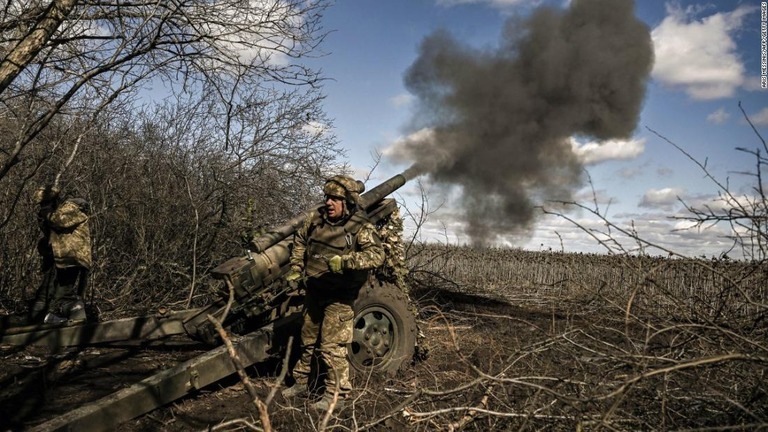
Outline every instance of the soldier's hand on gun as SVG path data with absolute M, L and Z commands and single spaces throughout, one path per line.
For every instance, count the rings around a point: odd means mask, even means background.
M 329 268 L 333 273 L 342 273 L 343 271 L 343 261 L 341 256 L 337 255 L 336 255 L 331 258 L 330 258 L 328 262 Z
M 301 278 L 301 273 L 297 271 L 293 270 L 292 270 L 285 276 L 285 280 L 290 283 L 296 281 Z
M 252 236 L 246 233 L 243 233 L 240 238 L 240 242 L 242 247 L 245 249 L 249 249 Z

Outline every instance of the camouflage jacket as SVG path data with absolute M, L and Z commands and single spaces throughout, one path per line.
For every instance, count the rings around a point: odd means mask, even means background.
M 296 233 L 290 262 L 292 270 L 304 274 L 308 281 L 330 286 L 361 286 L 367 278 L 368 271 L 379 267 L 384 261 L 385 256 L 378 233 L 374 226 L 364 217 L 355 215 L 336 223 L 329 221 L 323 211 L 317 212 L 306 219 L 303 225 Z M 341 255 L 343 273 L 335 274 L 330 272 L 327 262 L 333 255 Z
M 49 241 L 53 251 L 56 266 L 62 268 L 67 267 L 80 266 L 90 269 L 92 264 L 91 238 L 88 221 L 89 217 L 77 202 L 72 200 L 66 200 L 48 214 L 44 221 L 49 230 Z

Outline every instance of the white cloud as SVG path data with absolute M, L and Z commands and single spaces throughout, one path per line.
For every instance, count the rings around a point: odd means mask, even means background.
M 685 190 L 678 188 L 663 188 L 661 189 L 651 189 L 645 192 L 638 205 L 641 207 L 667 210 L 671 210 L 679 202 L 678 197 L 682 196 Z
M 326 134 L 331 131 L 331 127 L 327 124 L 315 121 L 311 121 L 305 124 L 300 128 L 303 132 L 309 135 L 316 136 L 321 136 Z
M 496 245 L 506 247 L 520 247 L 526 250 L 543 251 L 550 250 L 572 252 L 607 253 L 606 245 L 611 247 L 613 252 L 625 251 L 638 252 L 639 244 L 637 240 L 622 233 L 616 227 L 635 233 L 643 240 L 642 245 L 644 252 L 653 255 L 667 255 L 665 249 L 688 257 L 719 256 L 732 247 L 732 242 L 725 237 L 733 234 L 730 227 L 721 224 L 696 227 L 693 222 L 669 217 L 669 213 L 664 211 L 654 211 L 646 213 L 632 213 L 611 215 L 608 220 L 616 226 L 609 230 L 605 220 L 583 211 L 571 211 L 558 215 L 541 215 L 534 230 L 529 236 L 499 236 Z M 420 227 L 419 239 L 423 241 L 453 244 L 467 244 L 469 240 L 464 233 L 464 223 L 456 212 L 446 208 L 437 213 L 429 215 L 425 224 Z M 415 229 L 412 220 L 406 218 L 406 230 L 411 234 Z M 668 199 L 673 194 L 660 192 L 659 197 Z M 612 240 L 600 245 L 597 240 Z M 732 258 L 738 258 L 737 254 L 732 254 Z M 649 246 L 646 242 L 657 246 Z
M 690 201 L 689 206 L 703 210 L 707 209 L 721 216 L 726 220 L 728 217 L 728 212 L 733 213 L 732 209 L 740 209 L 752 214 L 760 214 L 764 205 L 763 199 L 758 196 L 741 194 L 720 194 L 716 195 L 704 195 L 693 197 Z
M 582 163 L 588 165 L 592 165 L 611 160 L 626 160 L 633 159 L 642 154 L 645 148 L 645 139 L 617 140 L 611 140 L 600 142 L 595 142 L 579 143 L 575 138 L 570 139 L 573 152 L 578 156 Z
M 747 76 L 742 87 L 742 88 L 748 91 L 764 91 L 763 87 L 762 89 L 761 78 L 758 76 Z
M 678 231 L 690 230 L 694 230 L 700 227 L 694 220 L 676 220 L 671 228 Z
M 390 103 L 394 106 L 398 108 L 411 104 L 414 99 L 413 95 L 407 93 L 403 93 L 390 98 Z
M 209 2 L 196 8 L 193 12 L 202 17 L 219 17 L 202 20 L 198 30 L 205 36 L 213 39 L 212 44 L 218 48 L 224 56 L 232 56 L 245 63 L 254 61 L 273 66 L 284 66 L 290 63 L 291 52 L 295 47 L 291 45 L 303 39 L 302 30 L 304 19 L 290 2 L 281 1 L 273 2 L 266 2 L 262 0 L 248 0 L 233 6 L 226 2 Z
M 684 10 L 674 6 L 668 6 L 669 15 L 651 32 L 655 50 L 655 64 L 652 74 L 654 78 L 667 85 L 683 88 L 690 97 L 697 100 L 717 99 L 732 96 L 737 88 L 745 83 L 745 67 L 737 52 L 737 46 L 732 36 L 741 27 L 744 16 L 755 11 L 755 7 L 741 6 L 731 12 L 719 12 L 699 20 L 694 17 L 697 11 L 690 9 Z
M 626 251 L 637 253 L 641 244 L 644 252 L 653 255 L 668 255 L 660 248 L 691 257 L 704 255 L 709 256 L 717 256 L 730 248 L 730 242 L 723 238 L 729 232 L 721 227 L 709 227 L 705 229 L 686 229 L 691 227 L 690 223 L 666 218 L 657 212 L 650 214 L 635 214 L 628 218 L 612 217 L 611 221 L 615 226 L 630 232 L 635 232 L 644 242 L 639 242 L 614 228 L 609 231 L 603 220 L 588 215 L 574 216 L 570 222 L 564 218 L 548 217 L 540 219 L 534 235 L 522 248 L 529 250 L 559 250 L 563 247 L 566 252 L 590 252 L 603 254 L 607 253 L 606 246 L 610 246 L 613 252 Z M 607 242 L 603 245 L 598 244 L 597 238 Z M 658 247 L 648 246 L 647 241 Z
M 716 124 L 722 124 L 726 122 L 730 118 L 730 114 L 721 106 L 719 109 L 709 114 L 706 119 L 708 122 Z
M 767 107 L 756 113 L 749 116 L 752 123 L 756 125 L 764 126 L 768 125 L 768 107 Z

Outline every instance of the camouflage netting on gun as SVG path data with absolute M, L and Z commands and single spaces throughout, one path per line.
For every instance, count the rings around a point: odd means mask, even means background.
M 407 294 L 409 291 L 405 282 L 405 277 L 407 273 L 404 250 L 402 239 L 403 231 L 403 221 L 399 212 L 399 208 L 396 207 L 390 216 L 382 221 L 378 229 L 385 255 L 385 262 L 377 271 L 377 276 L 381 279 L 394 283 L 403 290 Z
M 410 290 L 406 282 L 407 270 L 403 240 L 404 223 L 397 206 L 390 216 L 377 225 L 380 236 L 385 253 L 385 262 L 377 271 L 377 277 L 381 279 L 395 284 L 404 292 L 409 308 L 415 317 L 419 316 L 418 308 L 410 296 Z M 414 354 L 414 361 L 422 361 L 427 359 L 429 350 L 423 332 L 419 329 L 417 324 L 416 350 Z

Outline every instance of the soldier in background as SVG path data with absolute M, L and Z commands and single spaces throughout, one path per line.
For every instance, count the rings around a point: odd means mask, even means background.
M 88 220 L 90 211 L 88 203 L 84 199 L 74 198 L 62 201 L 58 187 L 49 186 L 35 190 L 34 199 L 39 206 L 37 218 L 43 236 L 38 243 L 38 251 L 41 256 L 41 270 L 43 274 L 42 282 L 35 295 L 29 314 L 30 321 L 51 324 L 61 324 L 67 321 L 81 321 L 87 319 L 83 299 L 89 272 L 92 264 L 91 239 Z
M 323 189 L 326 205 L 310 216 L 296 234 L 290 262 L 291 268 L 285 279 L 291 283 L 303 279 L 305 291 L 300 357 L 293 370 L 294 385 L 283 391 L 285 398 L 308 394 L 312 355 L 316 345 L 320 357 L 327 369 L 324 397 L 313 405 L 317 410 L 327 410 L 336 392 L 338 392 L 338 407 L 353 389 L 349 377 L 349 364 L 346 357 L 347 345 L 352 342 L 354 319 L 353 305 L 371 270 L 381 266 L 384 260 L 384 253 L 378 233 L 375 228 L 362 212 L 358 212 L 359 194 L 365 189 L 362 183 L 346 176 L 334 176 L 326 181 Z

